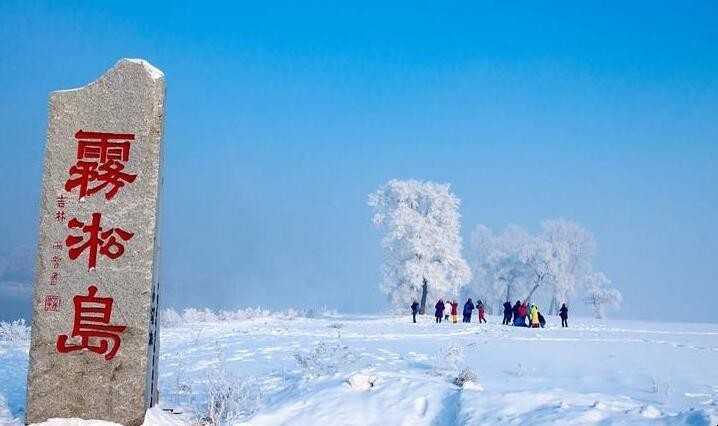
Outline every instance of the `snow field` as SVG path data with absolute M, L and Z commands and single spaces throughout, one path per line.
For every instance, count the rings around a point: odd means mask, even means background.
M 207 415 L 208 389 L 233 389 L 235 402 L 230 408 L 229 423 L 259 425 L 313 425 L 326 423 L 352 425 L 597 424 L 657 424 L 718 425 L 718 325 L 703 324 L 635 323 L 624 321 L 570 319 L 571 329 L 560 329 L 558 318 L 550 317 L 547 329 L 528 329 L 499 325 L 501 318 L 489 316 L 489 324 L 434 324 L 431 316 L 419 317 L 419 324 L 411 324 L 409 315 L 402 317 L 378 316 L 348 316 L 284 319 L 269 317 L 235 321 L 190 323 L 162 330 L 160 373 L 161 406 L 182 413 L 174 416 L 165 415 L 162 421 L 191 422 Z M 0 424 L 23 416 L 27 344 L 0 344 L 0 395 Z M 475 372 L 478 380 L 458 386 L 453 382 L 461 370 L 468 367 Z M 148 425 L 161 421 L 148 415 Z

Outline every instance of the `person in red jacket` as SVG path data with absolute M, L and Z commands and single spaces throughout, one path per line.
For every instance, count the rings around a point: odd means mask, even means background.
M 485 307 L 482 301 L 480 299 L 477 304 L 478 313 L 479 317 L 479 324 L 488 322 L 485 318 Z
M 455 325 L 458 321 L 458 309 L 459 303 L 455 300 L 454 299 L 451 303 L 451 310 L 452 320 Z
M 527 326 L 526 321 L 526 317 L 528 313 L 528 308 L 526 302 L 523 302 L 519 308 L 519 315 L 520 319 L 519 322 L 521 326 Z

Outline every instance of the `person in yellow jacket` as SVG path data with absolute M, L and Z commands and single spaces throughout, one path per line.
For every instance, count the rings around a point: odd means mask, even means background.
M 531 305 L 530 314 L 530 327 L 533 328 L 539 328 L 540 326 L 539 313 L 537 306 L 534 304 Z

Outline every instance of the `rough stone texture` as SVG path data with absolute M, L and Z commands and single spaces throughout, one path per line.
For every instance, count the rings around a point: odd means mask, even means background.
M 50 109 L 43 177 L 30 358 L 28 385 L 27 422 L 32 423 L 55 417 L 71 417 L 106 420 L 128 425 L 141 425 L 146 408 L 156 401 L 157 312 L 158 288 L 158 202 L 161 183 L 161 165 L 164 95 L 164 75 L 145 61 L 123 59 L 98 80 L 81 89 L 53 92 L 50 96 Z M 136 180 L 123 186 L 111 200 L 105 200 L 104 190 L 80 200 L 78 190 L 65 191 L 65 183 L 71 176 L 69 170 L 78 160 L 78 142 L 75 135 L 78 130 L 115 133 L 131 133 L 135 135 L 124 171 L 137 175 Z M 102 355 L 86 350 L 60 353 L 56 346 L 59 335 L 72 335 L 75 310 L 73 300 L 74 295 L 87 295 L 90 284 L 97 287 L 97 297 L 112 297 L 114 301 L 110 325 L 126 325 L 119 351 L 109 362 Z M 98 254 L 96 268 L 88 270 L 88 252 L 84 252 L 75 260 L 70 259 L 65 241 L 68 235 L 88 236 L 67 226 L 72 217 L 88 224 L 93 212 L 101 212 L 103 229 L 118 227 L 135 234 L 130 240 L 124 242 L 125 254 L 114 260 Z M 60 302 L 57 311 L 46 310 L 47 296 L 58 296 Z M 67 198 L 64 208 L 60 208 L 57 199 L 61 194 Z M 56 216 L 61 209 L 66 215 L 65 221 L 57 221 Z M 60 273 L 56 284 L 49 283 L 53 272 Z M 99 339 L 93 336 L 89 342 L 96 346 Z M 76 344 L 81 339 L 71 337 L 69 342 Z

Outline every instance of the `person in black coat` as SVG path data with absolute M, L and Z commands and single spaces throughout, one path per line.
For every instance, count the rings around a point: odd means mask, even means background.
M 441 299 L 440 299 L 435 306 L 435 313 L 436 323 L 441 323 L 442 321 L 443 313 L 445 309 L 445 305 L 443 300 Z
M 463 313 L 463 322 L 466 323 L 470 323 L 473 310 L 475 309 L 475 305 L 470 297 L 465 304 L 464 306 Z
M 510 303 L 511 302 L 506 301 L 503 305 L 504 309 L 504 316 L 502 324 L 504 325 L 508 325 L 511 323 L 512 317 L 512 307 Z
M 559 312 L 559 316 L 561 317 L 562 321 L 562 328 L 564 327 L 568 327 L 567 321 L 568 315 L 568 309 L 564 303 L 560 309 Z
M 545 317 L 540 313 L 542 312 L 538 312 L 539 322 L 540 327 L 543 328 L 545 327 L 546 322 Z
M 419 303 L 415 300 L 413 300 L 411 307 L 413 319 L 413 323 L 416 323 L 416 316 L 418 312 L 419 308 Z

